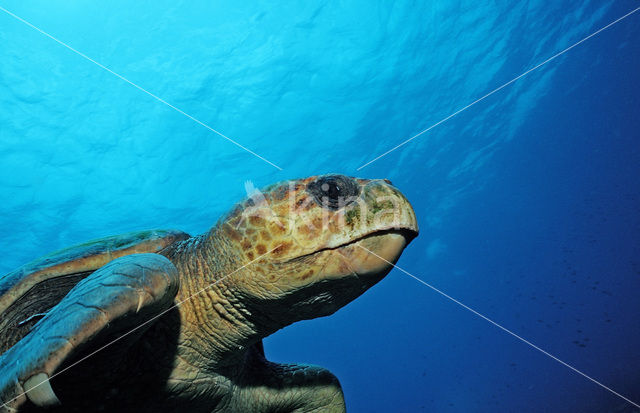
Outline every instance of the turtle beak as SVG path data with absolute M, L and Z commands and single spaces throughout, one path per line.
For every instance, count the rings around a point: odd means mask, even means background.
M 387 274 L 398 259 L 405 248 L 408 244 L 418 233 L 410 230 L 391 230 L 377 232 L 363 238 L 338 250 L 348 263 L 353 272 L 362 277 L 368 278 L 375 282 L 377 282 Z

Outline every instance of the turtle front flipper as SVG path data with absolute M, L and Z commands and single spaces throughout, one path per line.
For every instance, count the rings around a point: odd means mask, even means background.
M 133 254 L 112 261 L 96 271 L 78 284 L 36 324 L 31 332 L 0 357 L 0 411 L 14 411 L 29 400 L 40 407 L 54 405 L 59 403 L 48 379 L 68 368 L 64 375 L 73 375 L 74 363 L 91 363 L 91 357 L 99 357 L 116 368 L 127 349 L 155 321 L 154 317 L 172 306 L 179 284 L 178 274 L 174 265 L 166 258 L 157 254 Z
M 261 342 L 248 351 L 245 376 L 240 380 L 232 402 L 233 411 L 304 413 L 346 413 L 346 408 L 342 389 L 338 380 L 335 375 L 325 368 L 313 365 L 297 364 L 283 364 L 271 362 L 265 359 Z

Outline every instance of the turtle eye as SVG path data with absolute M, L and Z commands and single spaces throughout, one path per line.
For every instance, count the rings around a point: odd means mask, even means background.
M 309 184 L 307 188 L 308 192 L 313 195 L 317 203 L 332 210 L 336 210 L 354 201 L 359 194 L 359 186 L 350 178 L 340 175 L 330 175 L 321 177 Z

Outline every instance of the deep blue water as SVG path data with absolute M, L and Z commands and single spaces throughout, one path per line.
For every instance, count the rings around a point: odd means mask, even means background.
M 422 230 L 397 265 L 633 401 L 640 402 L 640 12 L 629 17 L 363 169 L 357 168 L 640 5 L 637 1 L 399 1 L 303 2 L 299 4 L 216 2 L 59 2 L 2 0 L 0 6 L 280 166 L 278 170 L 0 10 L 0 250 L 4 251 L 0 274 L 52 250 L 94 238 L 132 230 L 165 227 L 201 234 L 242 195 L 246 179 L 259 186 L 280 180 L 331 172 L 391 179 L 413 203 Z M 395 269 L 370 291 L 331 317 L 299 323 L 277 333 L 265 341 L 267 357 L 277 361 L 315 363 L 329 368 L 341 379 L 350 412 L 590 412 L 631 411 L 632 405 Z

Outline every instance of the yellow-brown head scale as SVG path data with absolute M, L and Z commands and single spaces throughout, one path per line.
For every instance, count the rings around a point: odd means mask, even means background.
M 255 261 L 246 267 L 249 271 L 237 287 L 246 300 L 257 302 L 262 311 L 274 312 L 269 317 L 278 318 L 285 325 L 295 321 L 331 314 L 358 296 L 385 276 L 399 257 L 404 248 L 419 232 L 414 212 L 408 200 L 387 180 L 372 180 L 353 178 L 340 175 L 324 175 L 277 183 L 254 193 L 237 205 L 219 226 L 225 237 L 243 256 L 244 264 Z

